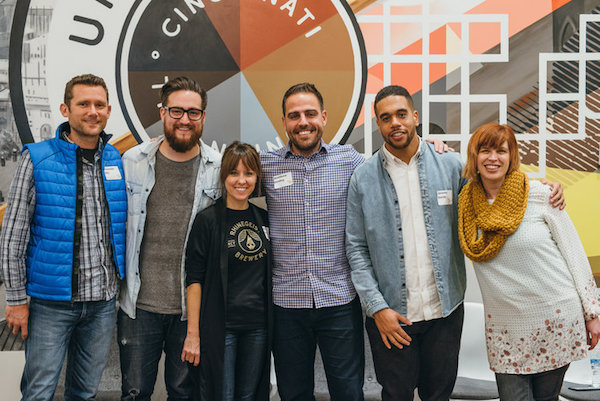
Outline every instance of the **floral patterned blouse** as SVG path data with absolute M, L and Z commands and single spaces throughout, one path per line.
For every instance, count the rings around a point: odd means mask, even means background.
M 573 224 L 565 211 L 552 208 L 549 202 L 550 188 L 536 181 L 531 181 L 527 210 L 519 228 L 510 236 L 497 256 L 488 262 L 473 262 L 484 302 L 486 339 L 488 358 L 492 370 L 497 373 L 518 374 L 530 374 L 553 370 L 586 356 L 587 352 L 585 321 L 600 315 L 600 292 L 596 286 L 586 254 Z

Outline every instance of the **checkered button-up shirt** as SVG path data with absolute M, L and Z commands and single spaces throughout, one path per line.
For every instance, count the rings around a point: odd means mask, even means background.
M 260 153 L 264 177 L 263 182 L 267 201 L 274 258 L 273 279 L 273 300 L 276 305 L 286 308 L 318 308 L 342 305 L 351 301 L 357 295 L 350 279 L 350 269 L 345 252 L 345 222 L 347 190 L 350 178 L 355 168 L 365 160 L 351 145 L 329 145 L 322 143 L 319 151 L 308 157 L 294 154 L 288 146 L 275 151 Z

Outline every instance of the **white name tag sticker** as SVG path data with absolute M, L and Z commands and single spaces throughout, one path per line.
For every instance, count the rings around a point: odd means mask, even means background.
M 104 172 L 106 180 L 118 180 L 122 179 L 121 173 L 120 172 L 117 166 L 105 166 L 104 168 Z
M 450 190 L 440 190 L 438 191 L 437 192 L 437 197 L 438 205 L 442 206 L 445 205 L 452 205 L 452 191 Z
M 290 172 L 284 173 L 274 176 L 274 188 L 277 189 L 288 186 L 293 184 L 293 179 L 291 171 Z

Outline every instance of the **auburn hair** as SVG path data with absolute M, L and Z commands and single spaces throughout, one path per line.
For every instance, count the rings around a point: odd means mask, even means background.
M 513 130 L 508 125 L 504 125 L 493 123 L 489 123 L 481 126 L 473 133 L 469 141 L 467 151 L 467 160 L 463 172 L 464 177 L 471 180 L 479 180 L 477 168 L 477 159 L 480 149 L 483 147 L 491 149 L 497 149 L 506 142 L 508 146 L 510 160 L 510 164 L 506 175 L 520 168 L 520 157 L 516 138 Z

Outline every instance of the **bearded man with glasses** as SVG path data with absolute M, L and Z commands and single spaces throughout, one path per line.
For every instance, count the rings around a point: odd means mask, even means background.
M 153 142 L 142 143 L 125 153 L 123 160 L 128 199 L 127 247 L 126 254 L 127 270 L 126 279 L 121 288 L 118 318 L 118 337 L 122 377 L 122 400 L 150 400 L 156 379 L 158 365 L 162 352 L 165 351 L 165 382 L 169 400 L 193 400 L 193 387 L 189 365 L 180 359 L 187 332 L 184 260 L 185 246 L 194 217 L 200 211 L 213 204 L 220 195 L 218 180 L 221 155 L 201 141 L 207 102 L 206 91 L 188 77 L 179 77 L 169 81 L 162 87 L 160 115 L 163 122 L 164 136 Z

